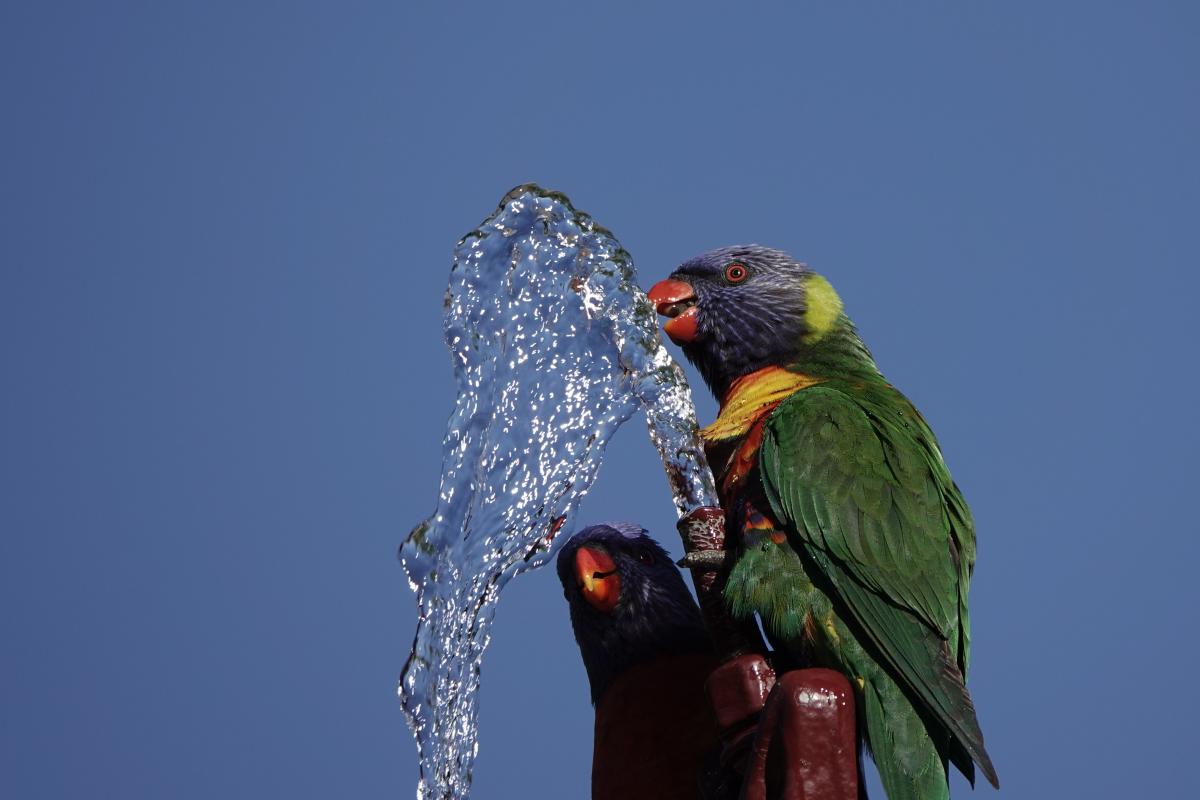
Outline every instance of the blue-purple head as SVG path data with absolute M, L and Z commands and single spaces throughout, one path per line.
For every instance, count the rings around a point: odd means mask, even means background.
M 821 325 L 829 326 L 830 303 L 835 317 L 840 315 L 841 304 L 826 281 L 784 252 L 754 244 L 721 248 L 688 260 L 650 290 L 649 297 L 659 313 L 670 318 L 663 329 L 698 369 L 719 399 L 735 379 L 767 366 L 785 366 L 795 361 L 804 346 Z
M 696 604 L 679 571 L 665 550 L 639 525 L 617 522 L 595 525 L 579 531 L 562 547 L 557 558 L 557 572 L 569 605 L 572 627 L 588 674 L 593 702 L 597 701 L 617 677 L 630 667 L 666 655 L 709 652 L 712 648 Z

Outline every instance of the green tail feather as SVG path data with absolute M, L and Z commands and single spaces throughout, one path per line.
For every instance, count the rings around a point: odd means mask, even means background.
M 897 686 L 884 676 L 880 675 L 865 685 L 861 695 L 868 746 L 889 800 L 950 800 L 945 760 L 941 758 L 922 721 Z

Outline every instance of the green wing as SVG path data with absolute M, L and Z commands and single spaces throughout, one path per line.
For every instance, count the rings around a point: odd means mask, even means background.
M 945 466 L 931 431 L 910 403 L 889 387 L 875 389 L 871 398 L 852 396 L 849 391 L 825 385 L 799 391 L 773 412 L 764 433 L 760 464 L 766 494 L 776 516 L 788 523 L 795 545 L 823 577 L 829 591 L 851 622 L 861 629 L 893 676 L 958 743 L 949 756 L 962 768 L 961 750 L 978 764 L 992 783 L 997 782 L 964 680 L 969 651 L 969 626 L 965 600 L 975 556 L 974 535 L 969 511 Z M 964 773 L 973 774 L 968 761 Z

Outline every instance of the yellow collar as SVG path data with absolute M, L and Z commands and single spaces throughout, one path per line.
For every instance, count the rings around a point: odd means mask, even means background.
M 760 418 L 793 393 L 820 382 L 820 380 L 806 375 L 771 366 L 759 370 L 744 376 L 733 383 L 726 395 L 717 418 L 714 422 L 700 431 L 702 438 L 710 442 L 724 440 L 744 435 Z

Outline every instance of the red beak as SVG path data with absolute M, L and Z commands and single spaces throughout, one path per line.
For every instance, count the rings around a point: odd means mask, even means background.
M 615 564 L 609 554 L 602 550 L 585 546 L 581 546 L 576 552 L 575 567 L 581 593 L 586 601 L 598 610 L 605 612 L 611 611 L 619 601 L 620 581 Z
M 697 300 L 693 287 L 684 281 L 668 279 L 659 282 L 652 287 L 648 296 L 659 314 L 671 318 L 664 326 L 664 330 L 675 343 L 680 345 L 693 342 L 698 338 L 698 313 Z

